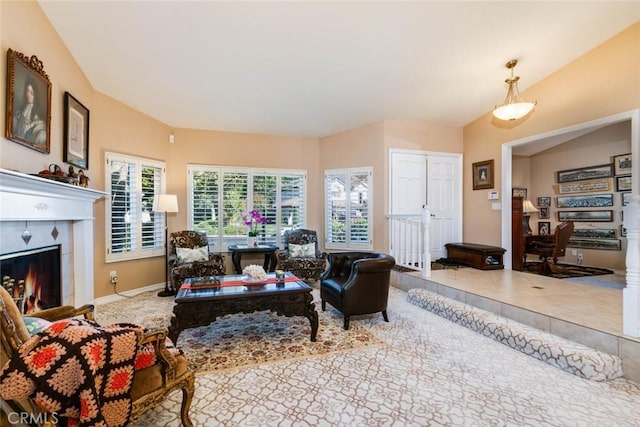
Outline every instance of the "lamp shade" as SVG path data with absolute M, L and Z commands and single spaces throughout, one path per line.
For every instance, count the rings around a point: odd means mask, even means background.
M 523 100 L 519 94 L 518 83 L 520 77 L 513 75 L 514 71 L 513 70 L 518 61 L 514 59 L 507 62 L 506 67 L 511 70 L 511 76 L 504 81 L 508 84 L 507 94 L 502 104 L 493 110 L 493 114 L 497 119 L 507 121 L 520 119 L 528 114 L 534 109 L 536 102 L 528 102 Z
M 539 212 L 539 210 L 534 206 L 530 200 L 524 200 L 523 203 L 523 213 L 528 214 L 534 213 L 535 212 Z
M 178 206 L 177 195 L 169 194 L 163 194 L 156 196 L 153 207 L 153 211 L 160 212 L 179 212 Z

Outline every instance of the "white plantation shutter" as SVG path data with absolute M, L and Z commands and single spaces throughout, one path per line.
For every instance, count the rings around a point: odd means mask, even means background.
M 219 236 L 221 229 L 220 195 L 219 187 L 220 179 L 220 171 L 214 169 L 208 170 L 193 170 L 189 169 L 189 202 L 188 207 L 190 211 L 189 223 L 192 225 L 188 228 L 205 232 L 209 238 L 209 243 L 213 246 L 220 245 L 220 241 L 215 241 L 212 236 Z
M 244 223 L 243 216 L 253 209 L 257 210 L 270 221 L 259 227 L 259 241 L 279 245 L 286 229 L 305 227 L 306 223 L 306 172 L 281 169 L 257 170 L 246 168 L 221 167 L 201 165 L 188 165 L 189 179 L 189 227 L 207 232 L 213 250 L 222 251 L 232 244 L 242 244 L 247 242 L 248 227 Z
M 358 168 L 353 169 L 329 170 L 325 171 L 325 223 L 326 247 L 332 249 L 372 249 L 372 207 L 371 200 L 372 168 Z
M 164 215 L 152 211 L 153 202 L 155 197 L 164 192 L 165 180 L 165 169 L 164 162 L 160 162 L 112 153 L 106 153 L 106 181 L 109 199 L 106 205 L 106 262 L 157 256 L 164 254 Z

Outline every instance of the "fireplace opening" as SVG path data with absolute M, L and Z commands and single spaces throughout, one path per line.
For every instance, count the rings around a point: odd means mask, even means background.
M 32 313 L 61 305 L 61 266 L 60 245 L 39 248 L 0 255 L 0 277 L 2 277 L 2 285 L 12 296 L 22 314 Z

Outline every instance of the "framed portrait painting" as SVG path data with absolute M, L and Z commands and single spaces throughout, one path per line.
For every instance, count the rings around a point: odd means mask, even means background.
M 473 173 L 473 190 L 488 189 L 494 188 L 494 159 L 485 161 L 472 163 Z
M 89 133 L 89 110 L 73 96 L 69 93 L 65 91 L 64 98 L 64 155 L 63 160 L 68 163 L 83 169 L 88 169 Z
M 6 135 L 8 139 L 43 153 L 50 153 L 51 94 L 52 90 L 52 84 L 44 70 L 43 63 L 34 54 L 30 57 L 8 48 L 7 55 L 7 96 L 6 119 Z

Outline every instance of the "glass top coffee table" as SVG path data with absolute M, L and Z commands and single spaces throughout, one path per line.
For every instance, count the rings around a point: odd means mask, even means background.
M 245 313 L 268 310 L 274 311 L 279 315 L 290 317 L 295 316 L 302 316 L 309 319 L 311 327 L 311 341 L 316 341 L 318 326 L 318 314 L 313 303 L 312 288 L 289 272 L 286 272 L 284 282 L 277 283 L 274 273 L 268 273 L 266 283 L 262 284 L 248 283 L 242 280 L 247 276 L 238 275 L 218 276 L 219 283 L 215 283 L 214 277 L 187 278 L 178 291 L 175 301 L 171 323 L 168 329 L 168 336 L 175 344 L 181 332 L 186 329 L 210 325 L 219 317 L 230 314 Z

